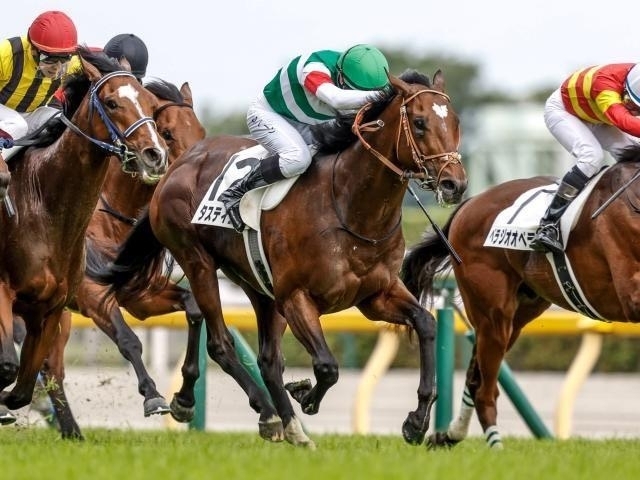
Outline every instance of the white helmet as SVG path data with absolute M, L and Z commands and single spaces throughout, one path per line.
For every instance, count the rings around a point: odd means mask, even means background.
M 628 73 L 625 82 L 625 87 L 628 94 L 632 101 L 640 108 L 640 64 L 635 64 Z

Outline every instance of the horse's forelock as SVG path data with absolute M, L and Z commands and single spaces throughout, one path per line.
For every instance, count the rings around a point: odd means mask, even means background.
M 149 91 L 154 94 L 157 98 L 177 103 L 184 103 L 184 98 L 179 89 L 173 84 L 161 79 L 154 79 L 144 83 L 144 87 Z

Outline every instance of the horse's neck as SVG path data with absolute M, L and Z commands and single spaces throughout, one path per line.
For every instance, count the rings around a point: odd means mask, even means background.
M 155 186 L 146 185 L 137 177 L 132 176 L 123 172 L 119 161 L 114 156 L 110 160 L 106 178 L 103 184 L 101 194 L 112 208 L 120 214 L 129 217 L 135 217 L 143 207 L 147 205 L 152 197 Z
M 391 171 L 379 160 L 359 143 L 342 152 L 335 160 L 327 162 L 327 175 L 332 186 L 332 194 L 345 222 L 355 228 L 360 227 L 362 231 L 387 230 L 398 221 L 407 184 Z
M 72 131 L 66 130 L 58 141 L 45 148 L 30 150 L 23 160 L 24 164 L 18 170 L 19 175 L 26 178 L 15 179 L 15 183 L 19 183 L 22 203 L 27 211 L 42 210 L 58 225 L 63 224 L 68 229 L 85 228 L 89 218 L 97 202 L 99 193 L 107 171 L 107 155 L 96 147 L 81 139 Z

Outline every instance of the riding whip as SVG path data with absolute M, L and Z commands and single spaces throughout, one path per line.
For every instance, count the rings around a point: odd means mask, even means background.
M 462 260 L 448 240 L 446 236 L 439 226 L 434 222 L 421 202 L 419 198 L 409 184 L 408 190 L 414 198 L 426 216 L 434 230 L 446 246 L 447 249 L 457 262 L 458 264 L 462 264 Z
M 640 169 L 634 176 L 623 185 L 604 203 L 591 215 L 591 219 L 594 219 L 607 207 L 629 187 L 631 183 L 635 181 L 636 179 L 640 177 Z

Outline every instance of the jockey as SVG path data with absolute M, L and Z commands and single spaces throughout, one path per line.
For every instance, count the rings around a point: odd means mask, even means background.
M 552 134 L 566 150 L 577 159 L 576 164 L 563 178 L 554 197 L 543 218 L 530 246 L 534 251 L 563 253 L 564 249 L 559 232 L 560 218 L 571 202 L 604 164 L 604 150 L 615 156 L 616 152 L 638 142 L 640 135 L 640 84 L 640 64 L 624 63 L 590 67 L 574 72 L 547 100 L 544 112 L 545 123 Z
M 55 91 L 59 87 L 66 67 L 77 47 L 77 32 L 74 23 L 65 13 L 58 11 L 46 11 L 38 16 L 29 28 L 26 36 L 9 38 L 0 42 L 0 154 L 0 165 L 4 165 L 4 161 L 11 153 L 14 141 L 36 130 L 58 111 L 46 106 Z
M 247 124 L 252 137 L 265 147 L 271 156 L 265 158 L 249 172 L 247 176 L 234 182 L 218 199 L 224 204 L 234 228 L 240 232 L 245 227 L 239 213 L 239 203 L 244 194 L 251 189 L 268 185 L 282 179 L 301 175 L 310 165 L 312 158 L 308 145 L 313 142 L 310 126 L 335 119 L 337 112 L 349 112 L 358 109 L 370 101 L 388 85 L 388 63 L 384 55 L 374 46 L 359 44 L 343 52 L 324 50 L 297 57 L 278 71 L 274 78 L 264 87 L 262 94 L 250 106 L 247 113 Z
M 108 41 L 103 50 L 106 55 L 119 60 L 123 58 L 127 60 L 131 67 L 131 71 L 141 83 L 145 76 L 148 63 L 148 51 L 146 45 L 140 38 L 133 34 L 128 33 L 126 34 L 118 34 Z
M 146 72 L 148 61 L 148 51 L 146 45 L 140 38 L 133 34 L 118 34 L 108 41 L 104 48 L 96 47 L 91 47 L 90 50 L 98 52 L 102 51 L 108 56 L 117 60 L 126 59 L 129 63 L 131 67 L 131 71 L 141 84 Z M 64 90 L 60 87 L 54 94 L 48 105 L 58 109 L 62 109 L 64 104 Z M 69 64 L 66 74 L 71 75 L 82 71 L 81 63 L 78 56 L 74 55 Z

